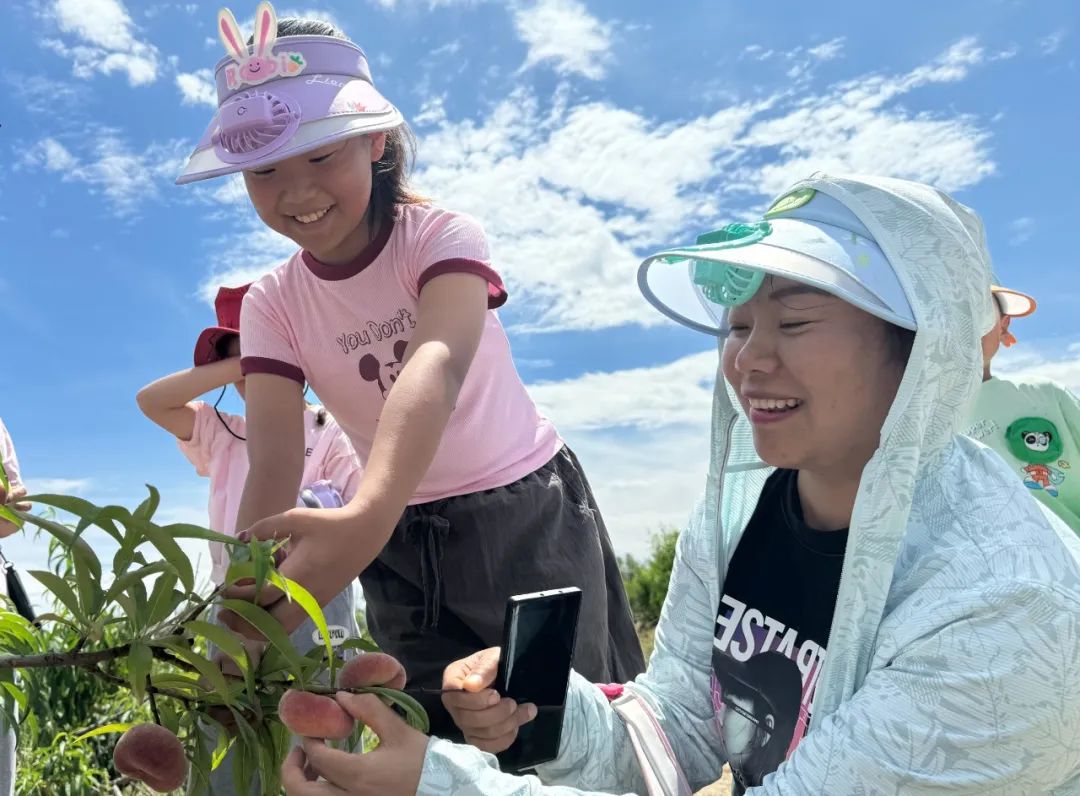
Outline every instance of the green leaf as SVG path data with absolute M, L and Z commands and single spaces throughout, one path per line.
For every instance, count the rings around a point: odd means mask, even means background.
M 133 621 L 138 633 L 148 627 L 149 603 L 145 586 L 141 579 L 129 584 L 126 595 L 130 597 L 130 603 L 134 608 L 134 614 L 129 614 L 128 618 Z M 116 603 L 122 604 L 117 594 Z
M 133 599 L 127 594 L 117 594 L 113 601 L 123 609 L 124 617 L 131 623 L 133 636 L 142 632 L 143 628 L 139 626 L 136 618 L 138 614 L 138 609 Z
M 2 461 L 0 461 L 0 486 L 2 486 L 5 492 L 10 491 L 10 483 L 8 478 L 7 473 Z
M 102 606 L 103 591 L 100 585 L 100 564 L 97 570 L 97 578 L 83 559 L 74 558 L 74 569 L 75 579 L 83 612 L 88 617 L 95 616 Z
M 210 692 L 210 687 L 199 683 L 194 675 L 184 674 L 174 672 L 162 671 L 150 675 L 151 684 L 157 687 L 185 692 L 195 699 L 201 698 L 205 694 Z
M 233 560 L 226 572 L 225 577 L 225 585 L 232 585 L 241 580 L 250 579 L 255 579 L 255 563 L 249 557 L 247 560 L 241 561 Z M 246 547 L 237 549 L 243 549 L 250 557 L 250 550 Z
M 147 522 L 151 521 L 160 504 L 160 493 L 154 486 L 147 484 L 149 495 L 137 508 L 133 514 L 134 518 Z
M 122 535 L 112 522 L 108 522 L 102 515 L 106 510 L 84 499 L 72 496 L 52 494 L 29 495 L 27 501 L 40 505 L 46 505 L 66 512 L 80 518 L 79 529 L 77 535 L 90 524 L 97 525 L 120 543 L 122 539 Z
M 188 649 L 185 645 L 171 641 L 165 642 L 154 641 L 150 643 L 168 650 L 178 658 L 194 667 L 228 705 L 233 701 L 232 692 L 220 668 L 212 662 Z
M 141 703 L 144 697 L 147 680 L 152 667 L 153 655 L 152 650 L 144 643 L 135 640 L 131 645 L 127 660 L 132 693 L 136 702 Z
M 377 644 L 370 640 L 359 637 L 346 639 L 337 649 L 338 653 L 353 649 L 365 652 L 382 652 Z
M 95 737 L 108 734 L 125 732 L 135 726 L 135 723 L 113 723 L 93 729 L 74 738 L 74 742 L 80 742 Z
M 0 520 L 3 520 L 13 524 L 18 528 L 22 528 L 24 525 L 24 520 L 11 508 L 5 505 L 0 505 Z
M 212 767 L 210 754 L 207 748 L 205 735 L 196 727 L 188 738 L 187 755 L 191 764 L 185 793 L 189 796 L 202 796 L 207 793 L 211 793 L 209 776 Z
M 156 700 L 161 725 L 172 732 L 175 735 L 179 736 L 180 726 L 182 716 L 173 705 L 173 700 L 165 698 L 161 698 Z
M 28 522 L 48 532 L 70 551 L 76 559 L 84 562 L 95 579 L 100 581 L 101 575 L 101 565 L 96 555 L 88 543 L 83 539 L 77 537 L 75 533 L 61 524 L 38 515 L 21 513 L 20 515 Z
M 262 592 L 273 565 L 273 554 L 264 547 L 260 547 L 252 550 L 253 557 L 255 584 L 255 591 L 257 598 Z M 263 543 L 253 540 L 252 545 L 262 545 Z
M 257 766 L 259 741 L 256 733 L 244 717 L 238 711 L 232 710 L 237 726 L 238 734 L 234 748 L 234 752 L 232 760 L 234 779 L 234 793 L 240 793 L 249 792 Z
M 217 736 L 217 743 L 211 759 L 211 770 L 216 770 L 232 748 L 234 740 L 227 732 L 219 732 Z
M 86 619 L 81 610 L 78 598 L 68 582 L 51 572 L 36 570 L 29 570 L 28 573 L 40 582 L 67 608 L 79 623 L 85 625 Z
M 131 585 L 157 573 L 168 573 L 177 574 L 175 568 L 166 561 L 155 561 L 139 569 L 117 578 L 110 587 L 104 598 L 105 604 L 112 601 L 116 595 L 122 593 Z
M 281 765 L 288 749 L 289 737 L 279 731 L 275 733 L 275 728 L 269 724 L 264 722 L 258 728 L 259 743 L 258 744 L 260 779 L 263 793 L 277 793 L 281 792 L 280 773 Z
M 133 562 L 134 551 L 128 547 L 122 545 L 114 555 L 113 564 L 113 574 L 118 577 L 126 573 Z
M 189 558 L 170 535 L 161 528 L 151 523 L 138 523 L 139 529 L 158 551 L 164 559 L 174 567 L 182 584 L 187 592 L 194 591 L 194 572 Z
M 299 676 L 302 669 L 301 657 L 291 642 L 288 635 L 278 620 L 262 608 L 244 600 L 226 599 L 219 602 L 220 608 L 231 610 L 257 629 L 288 661 L 290 666 Z
M 35 634 L 35 630 L 28 620 L 16 613 L 8 611 L 0 611 L 0 633 L 10 639 L 21 641 L 33 649 L 38 647 L 38 638 Z
M 405 719 L 411 726 L 425 734 L 429 732 L 430 726 L 429 719 L 425 710 L 413 697 L 396 689 L 370 686 L 365 688 L 366 692 L 375 694 L 386 699 L 400 707 L 406 713 Z
M 269 576 L 271 583 L 285 593 L 289 599 L 294 599 L 302 607 L 321 633 L 324 646 L 331 663 L 331 676 L 333 672 L 334 651 L 325 617 L 317 600 L 298 582 L 288 579 L 274 571 Z
M 155 625 L 170 617 L 184 598 L 175 591 L 175 586 L 178 580 L 177 574 L 173 570 L 164 572 L 155 582 L 153 589 L 148 601 L 148 625 Z
M 223 652 L 235 661 L 242 669 L 247 667 L 248 663 L 246 651 L 242 641 L 234 633 L 222 626 L 199 620 L 192 620 L 184 624 L 184 628 L 206 639 L 214 644 Z
M 245 546 L 245 543 L 234 537 L 191 524 L 183 523 L 173 523 L 160 528 L 174 538 L 183 538 L 198 539 L 211 542 L 219 542 L 234 547 Z
M 27 709 L 28 702 L 28 698 L 26 694 L 14 684 L 5 680 L 6 681 L 0 681 L 0 685 L 15 701 L 18 704 L 20 712 L 25 713 Z

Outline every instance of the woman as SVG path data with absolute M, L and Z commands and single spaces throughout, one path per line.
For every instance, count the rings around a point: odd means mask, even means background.
M 725 337 L 713 415 L 712 460 L 704 497 L 682 537 L 650 667 L 613 703 L 580 676 L 571 678 L 559 759 L 539 767 L 537 779 L 499 773 L 491 756 L 437 739 L 422 744 L 373 701 L 341 697 L 341 702 L 391 739 L 368 759 L 338 755 L 310 741 L 291 757 L 285 769 L 290 795 L 320 794 L 317 771 L 347 793 L 437 793 L 524 794 L 645 793 L 646 782 L 634 748 L 642 743 L 664 752 L 641 712 L 652 714 L 678 767 L 649 762 L 653 793 L 688 793 L 716 779 L 727 759 L 723 713 L 715 708 L 713 650 L 739 661 L 779 652 L 799 667 L 803 692 L 788 758 L 747 794 L 1075 794 L 1080 785 L 1080 543 L 1060 522 L 1042 511 L 996 454 L 957 433 L 979 382 L 980 336 L 991 328 L 990 261 L 978 216 L 932 188 L 899 180 L 814 176 L 782 196 L 758 224 L 726 228 L 689 248 L 664 251 L 646 260 L 640 281 L 648 299 L 682 323 Z M 507 747 L 528 712 L 491 695 L 498 651 L 488 650 L 449 667 L 443 684 L 470 692 L 443 696 L 468 741 L 491 753 Z M 627 721 L 645 732 L 632 743 Z

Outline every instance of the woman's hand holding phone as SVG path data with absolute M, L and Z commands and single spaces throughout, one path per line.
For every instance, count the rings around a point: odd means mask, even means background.
M 493 646 L 450 664 L 444 671 L 443 688 L 464 690 L 444 694 L 442 698 L 444 705 L 470 744 L 486 752 L 497 754 L 509 748 L 517 738 L 518 728 L 536 717 L 536 706 L 530 703 L 518 704 L 512 699 L 500 696 L 492 687 L 498 675 L 501 649 Z

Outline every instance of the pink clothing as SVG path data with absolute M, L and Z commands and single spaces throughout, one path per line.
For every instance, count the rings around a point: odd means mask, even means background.
M 367 461 L 385 399 L 401 370 L 404 353 L 416 323 L 419 295 L 427 281 L 447 273 L 472 273 L 487 280 L 490 310 L 500 307 L 507 297 L 500 276 L 491 268 L 485 235 L 479 223 L 469 216 L 426 205 L 404 205 L 392 223 L 383 225 L 376 238 L 352 264 L 331 267 L 302 251 L 255 283 L 245 297 L 241 315 L 242 367 L 244 374 L 269 373 L 308 382 L 339 421 L 363 461 Z M 509 343 L 496 314 L 489 310 L 479 346 L 433 461 L 410 503 L 414 504 L 501 487 L 540 469 L 563 445 L 553 425 L 537 411 L 513 364 Z
M 3 464 L 11 487 L 20 486 L 22 485 L 18 462 L 14 446 L 8 431 L 1 419 L 0 421 L 0 460 Z
M 231 536 L 236 534 L 236 520 L 249 468 L 246 443 L 232 436 L 217 417 L 212 406 L 203 402 L 193 402 L 196 415 L 192 437 L 189 441 L 178 440 L 180 449 L 195 467 L 197 474 L 210 479 L 209 520 L 211 529 Z M 333 417 L 327 414 L 324 426 L 317 425 L 317 409 L 307 408 L 304 418 L 305 442 L 305 460 L 301 486 L 320 480 L 330 480 L 347 502 L 356 493 L 361 477 L 361 467 L 347 439 Z M 230 562 L 224 544 L 211 542 L 212 578 L 215 584 L 222 584 Z M 243 416 L 221 413 L 224 419 L 235 434 L 245 437 L 246 422 Z
M 6 427 L 0 419 L 0 458 L 8 478 L 11 489 L 22 485 L 18 462 L 13 444 Z M 0 595 L 7 595 L 7 580 L 0 573 Z

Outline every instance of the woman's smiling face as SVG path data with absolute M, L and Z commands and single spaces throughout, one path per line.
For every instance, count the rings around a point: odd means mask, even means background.
M 722 350 L 723 372 L 752 423 L 756 451 L 771 466 L 817 472 L 825 476 L 859 474 L 879 444 L 880 431 L 898 390 L 905 364 L 896 356 L 888 323 L 825 292 L 792 280 L 769 276 L 752 299 L 730 311 L 729 319 L 731 330 Z

